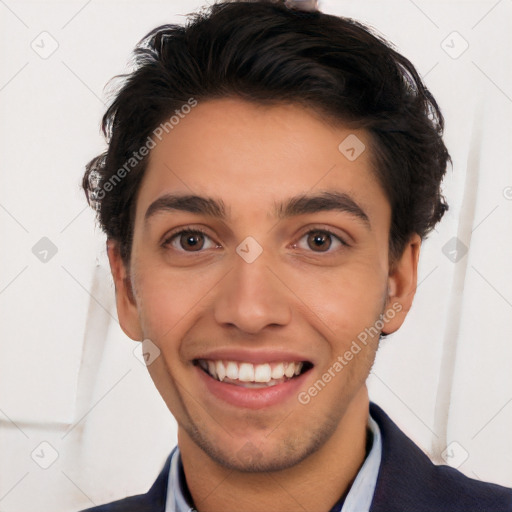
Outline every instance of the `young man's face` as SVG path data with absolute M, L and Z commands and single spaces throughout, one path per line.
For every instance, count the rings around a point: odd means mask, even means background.
M 180 440 L 195 445 L 217 463 L 244 471 L 282 469 L 296 464 L 350 430 L 349 412 L 367 412 L 366 380 L 377 349 L 379 335 L 367 336 L 365 346 L 357 337 L 387 315 L 386 333 L 396 330 L 402 322 L 413 298 L 419 243 L 409 244 L 395 270 L 390 274 L 388 254 L 391 212 L 389 203 L 371 168 L 371 142 L 366 132 L 329 127 L 300 106 L 263 107 L 231 98 L 200 103 L 154 147 L 137 199 L 129 279 L 133 288 L 134 302 L 122 278 L 125 271 L 113 244 L 108 251 L 116 281 L 119 318 L 124 331 L 135 340 L 150 339 L 162 353 L 147 367 L 158 389 L 178 423 Z M 171 204 L 170 196 L 176 197 L 192 195 L 213 201 L 223 210 L 200 208 L 201 201 L 187 202 L 197 210 L 185 211 Z M 339 144 L 352 133 L 367 147 L 354 161 L 352 151 L 340 151 Z M 303 363 L 303 372 L 291 378 L 281 376 L 288 363 Z M 222 373 L 219 361 L 231 377 L 220 381 L 202 368 L 209 365 Z M 322 200 L 303 201 L 329 192 L 340 208 L 326 207 Z M 185 232 L 200 229 L 205 235 Z M 353 358 L 343 356 L 352 349 Z M 304 199 L 290 205 L 292 198 Z

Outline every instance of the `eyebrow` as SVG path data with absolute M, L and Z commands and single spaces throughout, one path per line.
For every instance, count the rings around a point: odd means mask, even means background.
M 358 205 L 354 199 L 346 193 L 331 191 L 327 191 L 314 195 L 309 195 L 305 194 L 292 197 L 283 203 L 275 204 L 275 215 L 280 219 L 284 219 L 295 216 L 325 211 L 337 211 L 349 214 L 361 221 L 369 228 L 371 227 L 369 219 L 362 207 Z
M 367 214 L 348 194 L 334 191 L 327 191 L 313 195 L 304 194 L 292 197 L 283 202 L 274 203 L 274 216 L 281 220 L 296 216 L 326 211 L 337 211 L 349 214 L 362 222 L 370 229 L 371 225 Z M 169 211 L 182 211 L 196 214 L 200 214 L 223 220 L 227 218 L 225 205 L 222 200 L 190 194 L 165 194 L 153 202 L 146 211 L 144 218 L 145 222 L 158 213 Z
M 168 211 L 181 211 L 205 215 L 225 220 L 226 216 L 226 212 L 224 204 L 222 200 L 216 200 L 211 198 L 194 195 L 178 195 L 166 194 L 157 199 L 150 205 L 146 211 L 144 219 L 146 223 L 150 218 L 158 213 Z

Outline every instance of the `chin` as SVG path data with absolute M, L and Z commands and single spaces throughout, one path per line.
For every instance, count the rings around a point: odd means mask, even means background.
M 225 439 L 221 445 L 218 440 L 207 438 L 204 433 L 197 430 L 188 433 L 199 448 L 209 456 L 215 463 L 228 469 L 244 473 L 260 473 L 277 472 L 296 466 L 316 452 L 324 445 L 334 432 L 334 425 L 329 424 L 321 426 L 317 424 L 315 428 L 303 426 L 304 435 L 296 432 L 289 432 L 278 434 L 278 428 L 254 442 L 237 436 Z M 269 434 L 274 439 L 268 439 Z

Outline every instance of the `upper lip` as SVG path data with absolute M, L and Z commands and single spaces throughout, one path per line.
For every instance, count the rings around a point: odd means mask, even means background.
M 220 361 L 218 360 L 241 362 L 246 362 L 254 364 L 272 363 L 287 362 L 308 362 L 313 364 L 313 361 L 306 355 L 295 352 L 276 350 L 271 349 L 263 350 L 258 350 L 236 349 L 231 348 L 229 349 L 217 349 L 197 356 L 193 360 L 205 360 Z

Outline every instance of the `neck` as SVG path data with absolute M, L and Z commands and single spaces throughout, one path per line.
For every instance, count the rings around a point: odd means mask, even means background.
M 181 428 L 178 432 L 178 442 L 189 491 L 199 512 L 252 510 L 250 512 L 288 512 L 292 510 L 314 510 L 318 512 L 328 512 L 340 498 L 347 494 L 366 456 L 366 444 L 369 401 L 366 388 L 352 400 L 334 433 L 318 450 L 298 464 L 285 470 L 262 473 L 239 472 L 221 466 L 200 449 Z

